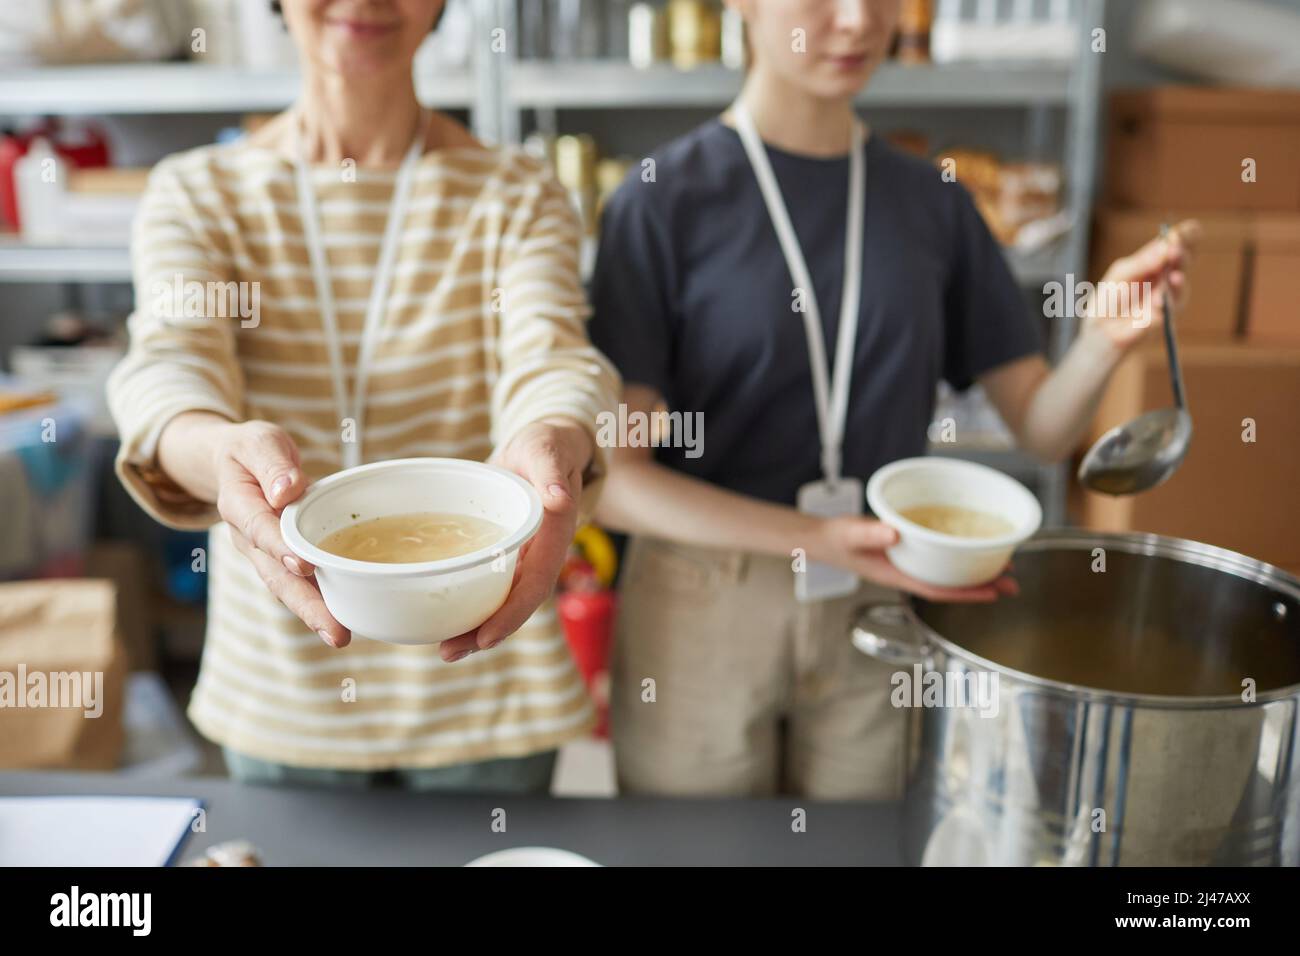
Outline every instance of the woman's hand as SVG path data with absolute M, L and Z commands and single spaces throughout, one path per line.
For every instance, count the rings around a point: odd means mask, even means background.
M 898 542 L 898 531 L 877 519 L 856 515 L 819 519 L 813 547 L 808 550 L 808 557 L 813 560 L 847 569 L 872 582 L 919 596 L 933 602 L 958 602 L 987 603 L 997 600 L 999 596 L 1018 594 L 1018 586 L 1012 577 L 1004 575 L 985 585 L 965 588 L 947 588 L 934 586 L 910 577 L 896 568 L 885 554 L 885 549 Z
M 552 592 L 576 531 L 583 476 L 595 450 L 590 433 L 573 420 L 558 418 L 541 420 L 520 430 L 491 460 L 521 476 L 535 486 L 545 506 L 540 530 L 521 552 L 511 590 L 503 606 L 476 630 L 441 642 L 440 651 L 444 660 L 457 661 L 478 650 L 493 647 L 520 628 Z
M 267 422 L 251 421 L 237 424 L 225 423 L 213 430 L 211 447 L 217 479 L 217 509 L 228 525 L 236 548 L 247 557 L 267 587 L 284 605 L 333 648 L 349 644 L 352 635 L 328 611 L 313 576 L 315 568 L 290 552 L 280 534 L 279 515 L 283 508 L 301 496 L 307 486 L 295 444 L 283 428 Z
M 1132 348 L 1151 330 L 1159 330 L 1164 320 L 1164 299 L 1162 284 L 1166 265 L 1169 269 L 1169 288 L 1176 308 L 1182 308 L 1189 293 L 1188 267 L 1201 230 L 1196 220 L 1185 220 L 1170 229 L 1168 236 L 1154 239 L 1135 252 L 1113 262 L 1097 286 L 1090 311 L 1084 322 L 1084 332 L 1091 334 L 1101 334 L 1107 342 L 1122 352 Z

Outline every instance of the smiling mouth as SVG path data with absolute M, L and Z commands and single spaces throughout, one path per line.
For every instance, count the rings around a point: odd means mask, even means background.
M 343 30 L 352 35 L 360 37 L 375 37 L 388 34 L 397 29 L 396 25 L 345 19 L 332 19 L 325 21 L 331 26 Z

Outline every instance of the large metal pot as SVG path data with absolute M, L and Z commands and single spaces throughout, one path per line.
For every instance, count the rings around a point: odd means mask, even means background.
M 911 863 L 970 865 L 1300 865 L 1300 781 L 1297 777 L 1297 715 L 1300 704 L 1300 581 L 1276 568 L 1219 548 L 1151 535 L 1045 532 L 1023 545 L 1013 560 L 1021 594 L 992 605 L 944 605 L 921 602 L 866 610 L 852 638 L 861 650 L 896 664 L 896 704 L 918 706 L 905 808 L 904 854 Z M 917 684 L 949 690 L 947 700 L 912 693 Z M 954 691 L 985 690 L 966 706 Z

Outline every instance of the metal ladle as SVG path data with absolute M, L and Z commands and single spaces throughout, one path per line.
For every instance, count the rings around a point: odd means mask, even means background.
M 1164 314 L 1164 336 L 1175 406 L 1146 413 L 1127 423 L 1110 429 L 1090 449 L 1079 466 L 1078 479 L 1086 488 L 1112 495 L 1127 495 L 1145 491 L 1162 483 L 1177 469 L 1185 457 L 1192 437 L 1192 419 L 1187 410 L 1181 370 L 1175 340 L 1173 302 L 1169 281 L 1169 267 L 1166 263 L 1162 283 Z M 1169 236 L 1168 224 L 1161 227 L 1161 238 Z

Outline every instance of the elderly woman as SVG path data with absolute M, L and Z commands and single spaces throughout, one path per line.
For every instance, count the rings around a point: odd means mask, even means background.
M 224 747 L 231 774 L 242 780 L 365 785 L 377 771 L 396 770 L 409 787 L 527 791 L 547 787 L 557 746 L 589 729 L 592 710 L 547 600 L 582 510 L 589 509 L 603 462 L 595 441 L 596 416 L 615 402 L 617 376 L 585 337 L 587 309 L 578 276 L 579 225 L 565 193 L 543 166 L 514 150 L 487 148 L 450 117 L 421 109 L 412 80 L 413 54 L 442 13 L 443 0 L 284 0 L 282 13 L 299 51 L 303 80 L 299 102 L 238 144 L 190 150 L 157 165 L 137 222 L 133 248 L 137 309 L 130 321 L 131 351 L 113 375 L 108 391 L 122 441 L 116 469 L 133 496 L 153 517 L 177 529 L 211 528 L 208 635 L 189 716 L 204 734 Z M 475 632 L 432 646 L 391 646 L 352 638 L 325 607 L 309 566 L 288 551 L 278 532 L 278 513 L 314 480 L 357 462 L 430 455 L 494 460 L 533 483 L 546 506 L 542 528 L 525 553 L 506 604 Z M 252 310 L 212 310 L 227 298 L 190 293 L 235 288 Z

